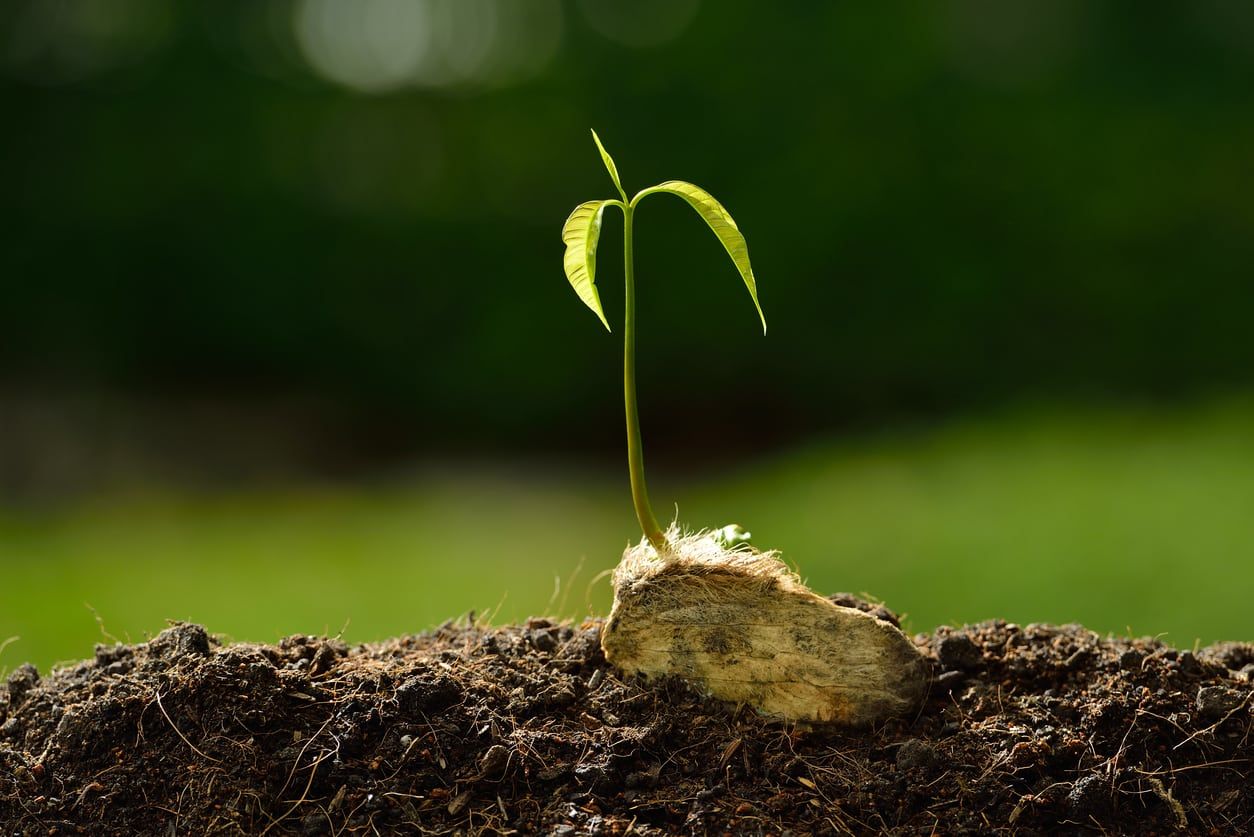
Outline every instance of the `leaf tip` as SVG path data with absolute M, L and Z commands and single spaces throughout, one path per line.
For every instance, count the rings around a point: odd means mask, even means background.
M 626 195 L 622 187 L 621 182 L 616 165 L 611 156 L 606 150 L 595 130 L 596 129 L 590 129 L 596 146 L 606 168 L 616 188 L 622 196 L 624 201 L 626 201 Z
M 600 321 L 609 333 L 613 332 L 601 306 L 599 298 L 599 293 L 596 296 L 596 307 L 590 306 Z

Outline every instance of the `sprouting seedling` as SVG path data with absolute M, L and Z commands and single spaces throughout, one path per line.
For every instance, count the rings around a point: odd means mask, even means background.
M 667 540 L 651 509 L 644 476 L 642 446 L 638 415 L 635 376 L 635 299 L 633 245 L 633 214 L 640 201 L 650 194 L 667 193 L 680 197 L 695 209 L 719 239 L 736 265 L 757 310 L 765 333 L 766 321 L 757 297 L 756 283 L 749 259 L 746 241 L 730 214 L 707 192 L 694 184 L 671 180 L 642 190 L 629 200 L 622 186 L 615 163 L 593 130 L 593 139 L 621 199 L 607 199 L 588 201 L 577 206 L 565 223 L 561 234 L 565 244 L 564 267 L 567 278 L 577 294 L 609 330 L 595 282 L 596 255 L 605 207 L 615 206 L 622 210 L 624 217 L 624 268 L 625 290 L 624 337 L 624 391 L 629 467 L 634 508 L 644 534 L 658 553 L 667 550 Z

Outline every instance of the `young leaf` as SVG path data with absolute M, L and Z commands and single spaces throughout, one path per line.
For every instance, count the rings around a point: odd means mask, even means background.
M 597 200 L 583 203 L 576 207 L 565 223 L 562 232 L 562 238 L 566 246 L 564 257 L 564 269 L 569 282 L 580 298 L 598 317 L 609 331 L 610 327 L 603 311 L 595 283 L 596 249 L 598 244 L 604 208 L 613 201 Z
M 749 259 L 747 243 L 732 217 L 722 205 L 706 191 L 693 184 L 681 181 L 669 181 L 643 190 L 631 202 L 633 206 L 647 195 L 660 192 L 677 195 L 690 204 L 706 222 L 728 252 L 740 273 L 761 319 L 765 334 L 766 321 L 757 297 L 756 282 Z
M 605 149 L 594 129 L 592 135 L 605 165 L 617 189 L 626 201 L 626 195 L 621 185 L 620 179 L 615 162 Z

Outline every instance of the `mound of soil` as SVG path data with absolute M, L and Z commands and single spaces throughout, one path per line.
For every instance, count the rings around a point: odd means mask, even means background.
M 625 682 L 603 661 L 596 620 L 578 626 L 534 620 L 519 626 L 445 625 L 433 633 L 351 648 L 333 639 L 293 636 L 275 645 L 217 645 L 200 625 L 177 624 L 143 645 L 97 647 L 95 659 L 42 677 L 28 665 L 17 669 L 0 692 L 0 823 L 5 834 L 256 834 L 519 833 L 641 835 L 670 833 L 799 834 L 924 834 L 1076 832 L 1254 834 L 1253 645 L 1228 643 L 1191 654 L 1151 640 L 1104 639 L 1079 627 L 986 623 L 915 638 L 936 667 L 931 694 L 919 714 L 864 731 L 808 730 L 769 722 L 742 708 L 710 701 L 678 682 Z

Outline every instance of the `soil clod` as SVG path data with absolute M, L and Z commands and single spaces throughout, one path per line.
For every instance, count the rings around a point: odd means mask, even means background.
M 1204 686 L 1198 690 L 1196 703 L 1198 711 L 1203 717 L 1212 720 L 1221 718 L 1238 709 L 1250 698 L 1248 692 L 1244 694 L 1236 689 L 1219 686 Z
M 948 670 L 969 671 L 978 667 L 982 660 L 982 653 L 970 638 L 962 634 L 951 634 L 941 638 L 937 649 L 938 659 L 942 667 Z
M 203 657 L 208 655 L 210 650 L 210 637 L 203 626 L 186 623 L 176 623 L 160 633 L 148 643 L 149 657 L 175 662 L 187 657 Z
M 20 707 L 25 697 L 26 693 L 40 682 L 40 677 L 37 668 L 27 662 L 19 666 L 6 680 L 7 694 L 7 703 L 10 710 Z

